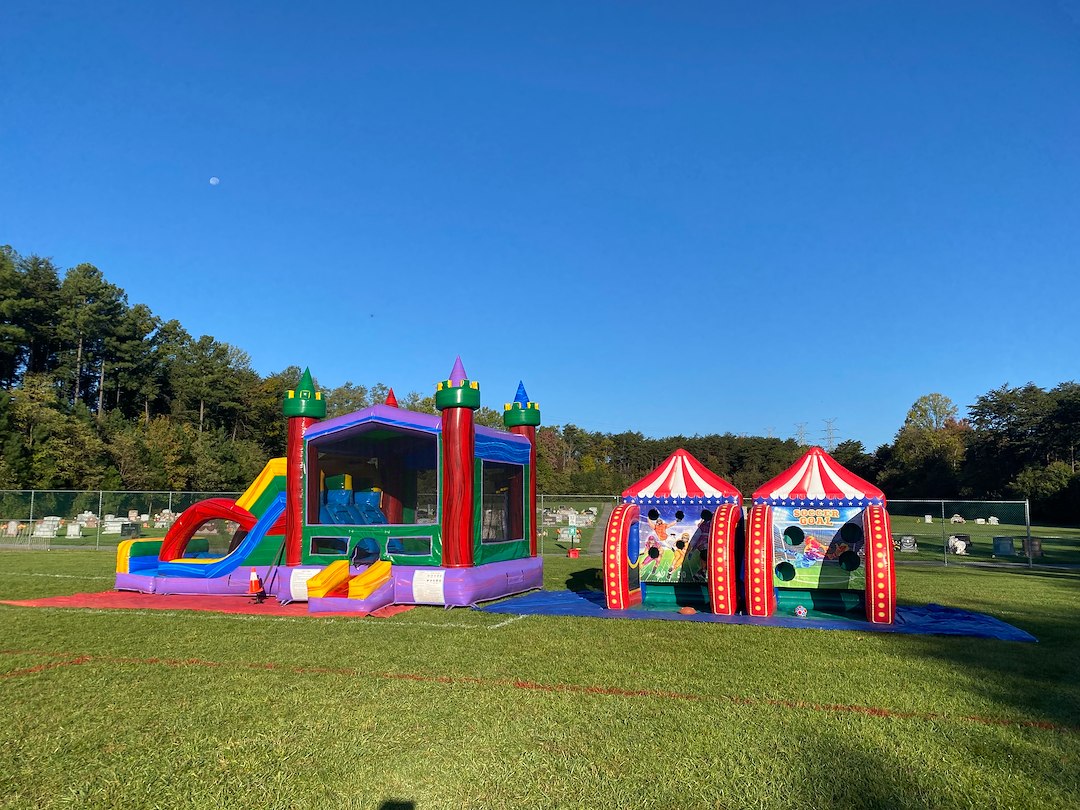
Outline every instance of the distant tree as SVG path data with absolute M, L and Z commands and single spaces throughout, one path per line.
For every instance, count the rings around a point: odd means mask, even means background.
M 1049 449 L 1053 457 L 1067 463 L 1072 473 L 1077 473 L 1077 449 L 1080 445 L 1080 384 L 1071 381 L 1061 383 L 1048 393 L 1053 404 L 1042 431 L 1045 435 L 1044 442 Z
M 867 453 L 862 442 L 849 439 L 839 443 L 831 454 L 841 465 L 865 480 L 874 483 L 878 473 L 876 460 L 874 455 Z
M 1054 402 L 1046 391 L 1030 382 L 1022 387 L 1002 386 L 979 397 L 968 409 L 972 432 L 965 473 L 970 486 L 980 497 L 1004 497 L 1008 492 L 1009 483 L 1016 480 L 1024 467 L 1047 464 L 1052 455 L 1046 429 L 1047 419 L 1054 411 Z
M 19 257 L 10 246 L 0 246 L 0 388 L 9 388 L 15 384 L 18 378 L 18 373 L 24 363 L 28 349 L 28 333 L 20 316 L 26 300 L 23 288 L 23 277 L 18 268 Z
M 1011 484 L 1014 493 L 1020 497 L 1040 501 L 1049 501 L 1067 488 L 1072 477 L 1072 472 L 1069 465 L 1059 460 L 1045 466 L 1030 466 L 1023 469 Z
M 100 399 L 96 396 L 105 367 L 105 345 L 127 307 L 126 296 L 122 290 L 106 281 L 99 269 L 90 264 L 78 264 L 66 273 L 59 292 L 60 311 L 57 322 L 57 334 L 60 341 L 62 362 L 57 371 L 60 378 L 70 384 L 68 400 L 73 404 L 80 399 L 92 407 Z
M 25 357 L 24 371 L 32 374 L 50 373 L 55 370 L 58 347 L 57 328 L 60 306 L 60 283 L 58 271 L 50 259 L 33 255 L 19 258 L 18 265 L 22 278 L 22 298 L 13 317 L 13 323 L 26 332 Z
M 150 416 L 150 402 L 156 398 L 160 389 L 160 375 L 157 365 L 160 321 L 145 304 L 137 304 L 125 310 L 104 341 L 103 360 L 111 369 L 111 403 L 104 401 L 106 385 L 102 385 L 98 395 L 102 398 L 99 416 L 108 404 L 123 411 L 129 417 L 142 413 L 146 422 Z
M 967 424 L 957 420 L 958 409 L 948 397 L 937 392 L 919 398 L 910 408 L 904 423 L 897 434 L 884 473 L 884 486 L 896 495 L 942 497 L 956 497 L 961 489 L 961 469 L 965 456 L 969 431 Z

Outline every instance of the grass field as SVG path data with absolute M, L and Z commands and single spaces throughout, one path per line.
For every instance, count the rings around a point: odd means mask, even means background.
M 902 602 L 938 602 L 990 613 L 1036 634 L 1040 644 L 681 623 L 510 616 L 424 607 L 387 619 L 281 618 L 185 613 L 0 608 L 0 807 L 392 808 L 523 807 L 711 808 L 716 807 L 1080 807 L 1080 573 L 906 566 L 899 573 Z M 0 552 L 0 590 L 9 599 L 107 589 L 112 557 L 100 552 Z M 545 559 L 547 588 L 596 587 L 598 559 Z

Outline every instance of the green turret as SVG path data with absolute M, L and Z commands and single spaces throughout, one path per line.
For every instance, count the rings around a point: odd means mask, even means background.
M 459 356 L 458 356 L 449 379 L 438 383 L 435 398 L 436 408 L 440 411 L 450 408 L 467 408 L 476 411 L 480 406 L 480 400 L 479 383 L 468 380 Z
M 541 416 L 538 404 L 529 400 L 523 385 L 520 381 L 514 403 L 506 403 L 503 418 L 504 426 L 508 429 L 516 427 L 538 427 L 541 423 Z
M 288 390 L 283 403 L 283 412 L 286 417 L 310 417 L 316 419 L 323 419 L 326 415 L 326 404 L 322 397 L 322 393 L 315 390 L 314 384 L 309 369 L 305 368 L 301 378 L 295 390 Z

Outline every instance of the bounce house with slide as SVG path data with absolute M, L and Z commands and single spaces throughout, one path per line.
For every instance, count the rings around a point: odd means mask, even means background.
M 272 460 L 238 500 L 211 499 L 194 504 L 179 517 L 162 540 L 138 539 L 121 542 L 117 554 L 116 589 L 161 594 L 270 595 L 283 603 L 307 600 L 309 611 L 367 613 L 392 604 L 468 605 L 541 587 L 542 563 L 536 548 L 536 431 L 541 413 L 520 384 L 514 402 L 505 405 L 503 431 L 475 425 L 473 415 L 480 405 L 479 385 L 467 377 L 459 357 L 448 379 L 438 384 L 435 399 L 438 416 L 399 409 L 391 391 L 386 403 L 326 420 L 326 405 L 306 369 L 296 389 L 287 392 L 282 409 L 288 421 L 287 457 Z M 211 556 L 208 541 L 194 535 L 210 521 L 230 521 L 238 526 L 226 554 Z

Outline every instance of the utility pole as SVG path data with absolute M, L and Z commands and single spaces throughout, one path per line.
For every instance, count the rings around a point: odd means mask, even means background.
M 836 434 L 835 423 L 838 419 L 835 417 L 822 420 L 825 422 L 826 427 L 823 433 L 826 449 L 830 453 L 835 449 L 836 441 Z

